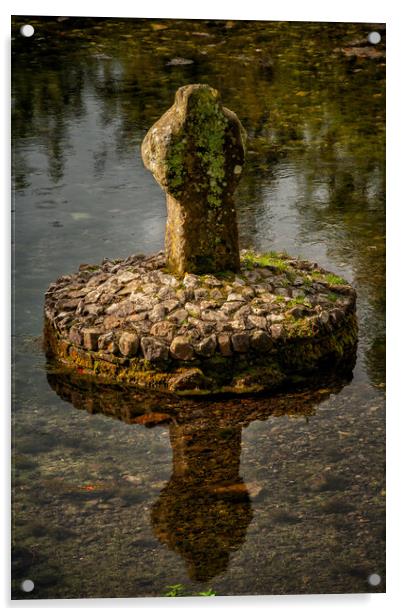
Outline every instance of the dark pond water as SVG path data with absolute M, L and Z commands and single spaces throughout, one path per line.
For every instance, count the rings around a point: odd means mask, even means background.
M 13 147 L 15 240 L 13 466 L 13 597 L 19 598 L 164 596 L 169 585 L 182 584 L 181 593 L 194 594 L 211 589 L 219 595 L 251 594 L 385 592 L 385 465 L 384 358 L 385 181 L 384 140 L 385 33 L 382 25 L 194 21 L 13 18 Z M 49 284 L 61 274 L 76 271 L 77 265 L 162 249 L 166 214 L 163 194 L 141 163 L 139 146 L 148 128 L 171 104 L 177 86 L 202 81 L 220 89 L 224 104 L 237 112 L 249 135 L 247 165 L 236 197 L 242 246 L 265 250 L 278 249 L 313 260 L 353 282 L 358 292 L 359 346 L 353 381 L 339 388 L 253 400 L 175 404 L 162 399 L 147 401 L 127 391 L 94 389 L 90 384 L 69 382 L 47 370 L 41 346 L 43 295 Z M 29 22 L 36 27 L 32 40 L 19 36 L 19 25 Z M 371 30 L 381 31 L 383 41 L 375 48 L 364 41 Z M 21 580 L 32 579 L 36 587 L 29 596 L 20 590 Z M 371 587 L 367 578 L 377 572 L 382 583 Z M 158 426 L 149 417 L 149 411 L 160 412 Z

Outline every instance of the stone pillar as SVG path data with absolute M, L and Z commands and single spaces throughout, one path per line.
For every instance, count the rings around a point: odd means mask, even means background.
M 167 265 L 172 272 L 181 275 L 187 272 L 200 274 L 239 269 L 239 249 L 234 194 L 244 163 L 246 133 L 235 113 L 222 106 L 217 90 L 201 83 L 181 87 L 176 93 L 174 104 L 149 130 L 142 144 L 142 156 L 145 166 L 151 171 L 167 197 L 167 221 L 165 243 Z

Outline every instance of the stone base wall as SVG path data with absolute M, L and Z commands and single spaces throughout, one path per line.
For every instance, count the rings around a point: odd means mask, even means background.
M 47 356 L 105 382 L 119 382 L 141 387 L 186 394 L 244 393 L 267 391 L 322 380 L 335 374 L 346 375 L 351 372 L 355 361 L 357 334 L 354 289 L 344 281 L 314 264 L 282 255 L 243 253 L 240 273 L 223 272 L 215 276 L 184 275 L 180 278 L 167 273 L 163 253 L 149 257 L 133 256 L 121 261 L 106 261 L 100 266 L 82 265 L 76 274 L 62 277 L 50 286 L 45 299 L 45 336 Z

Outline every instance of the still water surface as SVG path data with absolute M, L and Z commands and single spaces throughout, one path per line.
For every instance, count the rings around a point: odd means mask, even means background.
M 23 39 L 17 30 L 27 19 L 13 19 L 13 147 L 15 243 L 15 353 L 13 435 L 13 597 L 18 598 L 164 596 L 169 585 L 181 584 L 188 595 L 211 589 L 219 595 L 242 594 L 384 592 L 385 588 L 384 236 L 385 232 L 384 89 L 385 84 L 384 29 L 378 25 L 161 20 L 29 19 L 36 29 L 33 39 Z M 254 400 L 192 403 L 176 409 L 162 400 L 149 403 L 124 390 L 109 391 L 60 380 L 47 369 L 41 346 L 43 296 L 49 284 L 60 275 L 75 271 L 79 264 L 161 250 L 166 216 L 164 196 L 141 162 L 139 146 L 148 128 L 171 104 L 178 86 L 202 81 L 220 89 L 224 104 L 237 112 L 248 133 L 248 160 L 236 197 L 241 245 L 259 250 L 282 250 L 311 259 L 353 282 L 358 292 L 359 346 L 353 381 L 337 389 Z M 381 32 L 383 42 L 367 51 L 366 36 L 373 28 Z M 36 584 L 29 596 L 20 590 L 20 582 L 28 577 Z M 383 581 L 373 588 L 366 579 L 376 572 Z M 158 426 L 146 416 L 150 410 L 162 414 Z

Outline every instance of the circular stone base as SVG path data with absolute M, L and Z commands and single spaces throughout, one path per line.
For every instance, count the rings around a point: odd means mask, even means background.
M 45 338 L 48 356 L 107 382 L 116 382 L 190 395 L 200 394 L 260 392 L 325 380 L 328 375 L 351 373 L 355 361 L 357 330 L 355 310 L 356 292 L 347 282 L 310 262 L 292 258 L 283 253 L 263 255 L 242 251 L 240 273 L 223 272 L 214 275 L 187 274 L 180 278 L 167 272 L 163 252 L 152 256 L 135 255 L 123 260 L 104 260 L 101 265 L 82 264 L 76 274 L 63 276 L 50 286 L 45 297 Z

